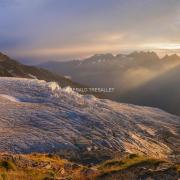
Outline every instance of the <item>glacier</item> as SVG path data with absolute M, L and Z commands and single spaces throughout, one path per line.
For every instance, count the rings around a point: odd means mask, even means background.
M 85 152 L 95 153 L 98 151 L 114 153 L 116 152 L 123 153 L 135 153 L 148 155 L 153 157 L 166 158 L 178 153 L 179 141 L 179 133 L 180 117 L 168 113 L 162 110 L 155 108 L 139 106 L 114 102 L 106 99 L 99 99 L 91 95 L 81 95 L 73 91 L 70 87 L 62 88 L 55 82 L 46 82 L 42 80 L 32 79 L 16 78 L 0 77 L 0 152 L 22 153 L 43 152 L 58 152 L 64 156 L 69 152 L 73 152 L 78 156 Z

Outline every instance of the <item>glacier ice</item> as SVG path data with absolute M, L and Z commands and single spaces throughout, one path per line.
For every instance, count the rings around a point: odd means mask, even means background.
M 93 151 L 100 150 L 114 152 L 141 153 L 157 157 L 167 157 L 175 151 L 179 145 L 179 133 L 178 135 L 180 118 L 159 109 L 147 107 L 135 106 L 135 105 L 119 103 L 104 99 L 99 99 L 89 95 L 84 96 L 72 91 L 71 87 L 61 88 L 57 83 L 53 82 L 49 83 L 41 80 L 33 79 L 12 78 L 0 77 L 0 151 L 6 151 L 18 153 L 41 152 L 52 152 L 70 150 L 79 154 L 90 149 Z

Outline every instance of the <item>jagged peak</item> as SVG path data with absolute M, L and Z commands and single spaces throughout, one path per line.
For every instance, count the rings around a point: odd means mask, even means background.
M 180 60 L 180 57 L 176 54 L 172 54 L 170 55 L 166 55 L 161 59 L 164 60 Z
M 114 55 L 110 53 L 105 53 L 107 54 L 96 54 L 90 57 L 91 58 L 114 58 Z
M 175 58 L 180 58 L 177 54 L 173 54 L 168 57 Z
M 131 53 L 127 56 L 134 57 L 141 57 L 146 56 L 147 58 L 147 56 L 155 58 L 158 58 L 159 59 L 158 55 L 156 53 L 152 51 L 135 51 Z

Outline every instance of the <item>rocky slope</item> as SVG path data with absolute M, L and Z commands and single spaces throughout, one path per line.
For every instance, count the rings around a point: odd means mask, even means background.
M 82 87 L 77 83 L 75 83 L 59 75 L 52 73 L 47 70 L 40 68 L 39 68 L 32 66 L 27 66 L 22 64 L 17 61 L 12 59 L 6 55 L 2 53 L 0 53 L 0 76 L 3 77 L 18 77 L 27 78 L 44 80 L 49 81 L 55 81 L 63 86 L 80 87 Z
M 143 107 L 126 104 L 117 103 L 109 100 L 99 99 L 89 95 L 83 96 L 72 91 L 70 87 L 61 89 L 56 83 L 47 83 L 43 81 L 32 79 L 10 78 L 0 77 L 0 152 L 20 153 L 43 152 L 55 152 L 67 158 L 78 158 L 84 161 L 95 162 L 109 158 L 116 154 L 124 154 L 131 153 L 144 154 L 151 157 L 168 158 L 178 158 L 179 150 L 179 126 L 180 118 L 155 108 Z

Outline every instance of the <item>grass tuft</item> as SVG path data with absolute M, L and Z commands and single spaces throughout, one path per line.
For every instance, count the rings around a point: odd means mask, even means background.
M 11 170 L 15 171 L 16 169 L 16 167 L 14 163 L 10 161 L 4 161 L 0 162 L 0 167 L 1 167 L 7 170 L 7 171 Z

